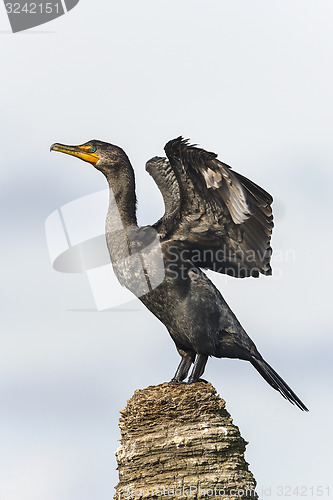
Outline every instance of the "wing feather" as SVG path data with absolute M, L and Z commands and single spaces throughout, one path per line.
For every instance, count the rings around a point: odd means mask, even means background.
M 187 140 L 180 137 L 166 143 L 165 151 L 169 161 L 161 159 L 154 162 L 154 169 L 146 168 L 155 180 L 165 200 L 166 212 L 156 226 L 166 238 L 180 241 L 183 247 L 193 251 L 200 250 L 203 257 L 198 265 L 238 277 L 271 274 L 270 260 L 272 251 L 270 241 L 273 225 L 273 219 L 271 205 L 273 200 L 270 194 L 252 181 L 232 170 L 230 166 L 218 160 L 216 154 L 189 144 Z M 213 257 L 206 259 L 205 253 L 208 249 Z M 223 254 L 223 262 L 218 258 Z

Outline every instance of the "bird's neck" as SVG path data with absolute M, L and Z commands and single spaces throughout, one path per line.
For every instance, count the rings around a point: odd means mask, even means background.
M 112 262 L 125 258 L 131 253 L 130 248 L 130 240 L 131 236 L 137 227 L 135 186 L 134 173 L 130 165 L 126 168 L 122 168 L 117 171 L 113 170 L 112 176 L 106 176 L 109 184 L 109 204 L 106 222 L 106 238 Z
M 111 186 L 109 188 L 109 206 L 108 215 L 110 215 L 112 223 L 116 223 L 117 228 L 120 228 L 119 223 L 121 222 L 122 227 L 125 228 L 129 226 L 133 227 L 133 226 L 137 227 L 136 206 L 136 198 L 134 189 L 129 191 L 128 186 L 124 186 L 120 189 L 115 188 Z
M 118 162 L 114 162 L 111 167 L 103 172 L 109 184 L 109 215 L 113 221 L 114 217 L 116 222 L 120 218 L 123 227 L 132 226 L 137 226 L 136 209 L 135 179 L 133 169 L 129 160 L 125 154 Z

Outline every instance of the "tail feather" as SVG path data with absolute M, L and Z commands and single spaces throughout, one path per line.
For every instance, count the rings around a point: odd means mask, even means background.
M 266 361 L 262 358 L 254 358 L 254 357 L 250 360 L 252 364 L 267 382 L 275 389 L 280 392 L 281 395 L 293 404 L 294 404 L 304 411 L 309 411 L 302 401 L 298 397 L 293 391 Z

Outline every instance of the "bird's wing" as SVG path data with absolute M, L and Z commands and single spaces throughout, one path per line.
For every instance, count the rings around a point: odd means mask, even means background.
M 159 234 L 164 238 L 171 232 L 176 222 L 180 216 L 181 202 L 179 185 L 175 173 L 168 160 L 163 157 L 154 157 L 146 162 L 146 170 L 153 178 L 160 190 L 163 197 L 165 212 L 161 219 L 153 227 L 158 230 Z
M 191 251 L 192 261 L 196 261 L 197 265 L 238 277 L 255 276 L 261 274 L 271 274 L 270 260 L 271 254 L 270 240 L 273 226 L 273 221 L 271 205 L 273 199 L 266 191 L 251 181 L 234 171 L 227 165 L 217 160 L 217 155 L 189 144 L 187 140 L 180 137 L 167 143 L 165 149 L 169 162 L 164 160 L 154 164 L 154 168 L 146 168 L 154 178 L 164 197 L 173 208 L 175 214 L 170 217 L 167 211 L 157 224 L 159 228 L 167 221 L 165 237 L 179 242 L 186 251 Z M 173 205 L 170 204 L 170 196 L 173 200 Z

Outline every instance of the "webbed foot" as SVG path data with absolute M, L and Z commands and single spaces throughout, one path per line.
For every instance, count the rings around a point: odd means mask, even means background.
M 192 379 L 191 380 L 191 376 L 187 382 L 187 384 L 190 384 L 198 382 L 205 383 L 210 383 L 207 380 L 200 378 L 196 380 Z
M 171 379 L 168 383 L 181 384 L 185 384 L 185 382 L 181 380 L 179 380 L 175 378 Z

